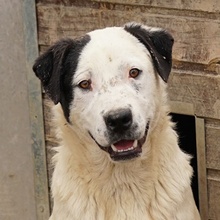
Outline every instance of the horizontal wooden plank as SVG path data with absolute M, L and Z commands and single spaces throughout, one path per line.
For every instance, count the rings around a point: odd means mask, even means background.
M 103 0 L 94 0 L 92 1 L 99 2 L 106 2 L 114 4 L 116 3 L 120 4 L 129 5 L 135 5 L 133 6 L 142 5 L 155 7 L 166 8 L 172 8 L 180 10 L 191 10 L 200 11 L 215 12 L 219 12 L 220 10 L 220 2 L 217 0 L 212 0 L 206 1 L 208 0 L 192 1 L 183 1 L 179 0 L 175 1 L 153 0 L 155 1 L 149 0 Z
M 216 57 L 219 57 L 220 51 L 220 20 L 216 20 L 199 18 L 182 16 L 175 16 L 167 14 L 163 14 L 163 9 L 158 9 L 157 11 L 146 8 L 134 7 L 130 9 L 123 8 L 123 10 L 117 9 L 111 10 L 103 6 L 99 9 L 90 7 L 84 7 L 47 5 L 38 4 L 37 11 L 38 15 L 39 43 L 42 45 L 49 45 L 62 37 L 68 36 L 73 37 L 83 35 L 87 32 L 98 28 L 102 28 L 106 26 L 120 26 L 126 23 L 134 20 L 152 26 L 157 26 L 162 27 L 170 31 L 173 35 L 175 39 L 173 54 L 174 59 L 187 62 L 191 62 L 207 64 Z
M 60 5 L 58 4 L 69 5 L 73 5 L 92 4 L 95 2 L 102 4 L 108 3 L 113 4 L 120 4 L 128 6 L 147 6 L 163 8 L 167 8 L 181 10 L 191 10 L 198 11 L 211 12 L 215 12 L 219 13 L 220 9 L 220 2 L 217 0 L 212 0 L 206 1 L 208 0 L 192 1 L 183 1 L 179 0 L 175 1 L 153 0 L 155 1 L 149 0 L 98 0 L 77 0 L 79 1 L 73 0 L 67 0 L 63 1 L 57 0 L 37 0 L 37 3 L 51 4 L 55 4 Z
M 220 119 L 220 99 L 219 101 L 220 93 L 220 77 L 217 75 L 206 75 L 200 72 L 187 72 L 174 70 L 170 76 L 168 84 L 169 85 L 168 89 L 170 100 L 178 102 L 188 103 L 193 105 L 195 114 L 200 117 Z
M 214 170 L 208 170 L 208 191 L 209 197 L 208 201 L 209 209 L 209 219 L 214 220 L 219 220 L 220 218 L 220 171 Z
M 220 149 L 219 145 L 220 141 L 220 120 L 206 120 L 206 133 L 206 150 L 207 164 L 207 168 L 217 169 L 220 170 Z

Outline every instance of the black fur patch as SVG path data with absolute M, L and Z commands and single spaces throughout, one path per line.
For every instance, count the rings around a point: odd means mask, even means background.
M 75 40 L 69 39 L 63 39 L 58 42 L 52 46 L 43 54 L 36 60 L 33 69 L 36 75 L 41 81 L 46 93 L 47 93 L 54 103 L 56 104 L 60 102 L 62 106 L 67 121 L 69 121 L 69 110 L 70 112 L 69 106 L 74 96 L 73 92 L 72 79 L 77 67 L 79 57 L 81 52 L 86 44 L 90 41 L 90 38 L 87 34 L 83 37 Z
M 162 79 L 166 82 L 167 82 L 171 70 L 172 64 L 172 48 L 174 41 L 173 37 L 168 33 L 165 30 L 161 29 L 154 31 L 149 31 L 139 24 L 126 24 L 124 28 L 125 30 L 134 36 L 142 43 L 143 43 L 150 53 L 155 67 Z

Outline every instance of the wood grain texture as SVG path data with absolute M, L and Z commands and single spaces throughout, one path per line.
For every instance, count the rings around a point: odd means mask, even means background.
M 85 7 L 45 5 L 39 4 L 37 8 L 38 12 L 39 36 L 39 41 L 41 45 L 48 45 L 54 42 L 60 38 L 66 36 L 76 37 L 94 29 L 101 28 L 108 26 L 120 26 L 126 23 L 134 20 L 151 26 L 157 26 L 162 27 L 170 31 L 173 35 L 175 39 L 173 54 L 174 59 L 187 62 L 191 62 L 208 64 L 213 59 L 220 56 L 220 20 L 215 20 L 199 17 L 194 17 L 178 16 L 178 13 L 173 14 L 166 10 L 160 9 L 156 10 L 142 6 L 142 7 L 117 8 L 117 7 L 110 10 L 108 5 L 102 4 L 99 8 Z
M 209 207 L 209 219 L 212 220 L 219 220 L 220 218 L 220 171 L 218 170 L 208 170 L 208 182 L 209 200 L 208 199 Z
M 182 11 L 184 10 L 208 12 L 214 12 L 218 13 L 220 12 L 220 8 L 219 1 L 217 0 L 212 0 L 206 1 L 208 0 L 190 1 L 185 1 L 179 0 L 173 1 L 165 0 L 153 0 L 155 1 L 149 0 L 77 0 L 36 0 L 37 3 L 57 4 L 58 6 L 59 4 L 66 5 L 94 5 L 94 3 L 98 3 L 103 4 L 109 3 L 113 5 L 117 4 L 121 4 L 127 6 L 136 6 L 134 7 L 144 6 L 161 8 L 176 9 Z
M 47 141 L 51 142 L 55 144 L 59 142 L 58 141 L 55 137 L 56 137 L 56 132 L 53 121 L 53 115 L 51 109 L 54 104 L 53 103 L 48 97 L 46 94 L 43 94 L 44 100 L 43 98 L 44 104 L 43 102 L 45 123 L 46 136 L 46 141 Z
M 206 120 L 206 146 L 207 168 L 216 169 L 220 170 L 220 120 Z
M 169 96 L 171 101 L 175 101 L 193 104 L 195 113 L 197 116 L 205 118 L 213 118 L 220 119 L 220 103 L 219 99 L 220 95 L 220 76 L 211 75 L 195 72 L 189 72 L 173 70 L 169 80 L 169 88 L 168 86 Z
M 46 153 L 47 159 L 47 173 L 49 185 L 49 190 L 50 206 L 51 211 L 53 206 L 53 201 L 51 196 L 51 182 L 52 176 L 54 169 L 54 165 L 52 161 L 52 159 L 55 153 L 55 148 L 59 146 L 58 141 L 56 137 L 56 133 L 55 128 L 53 121 L 53 115 L 51 109 L 53 104 L 51 100 L 50 101 L 46 94 L 44 92 L 43 97 L 43 106 L 44 116 L 45 136 Z
M 153 0 L 155 1 L 149 0 L 104 0 L 93 0 L 96 2 L 107 2 L 115 4 L 116 3 L 127 5 L 131 5 L 138 6 L 142 5 L 155 7 L 164 8 L 172 8 L 180 10 L 192 10 L 210 12 L 219 12 L 220 10 L 219 0 L 214 0 L 206 1 L 208 0 L 192 1 L 185 1 L 179 0 L 175 1 Z

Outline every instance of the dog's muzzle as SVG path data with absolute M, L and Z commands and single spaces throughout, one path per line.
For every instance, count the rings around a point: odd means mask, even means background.
M 127 131 L 131 127 L 133 119 L 131 110 L 129 109 L 120 109 L 116 111 L 112 111 L 108 112 L 109 113 L 105 115 L 104 118 L 105 123 L 108 130 L 110 132 L 114 134 L 122 134 Z
M 140 156 L 142 152 L 142 145 L 145 143 L 149 127 L 149 123 L 147 124 L 144 135 L 141 139 L 133 139 L 134 137 L 131 131 L 132 123 L 133 122 L 132 113 L 130 109 L 121 109 L 119 110 L 110 112 L 104 116 L 105 123 L 109 133 L 110 133 L 110 136 L 117 137 L 117 140 L 112 142 L 113 143 L 108 146 L 101 146 L 90 133 L 90 135 L 101 149 L 109 153 L 110 156 L 113 161 L 120 161 L 129 160 Z

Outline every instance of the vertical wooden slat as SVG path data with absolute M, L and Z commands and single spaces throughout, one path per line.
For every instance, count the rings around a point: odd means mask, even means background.
M 23 12 L 24 28 L 25 44 L 26 54 L 27 75 L 29 100 L 30 122 L 32 143 L 33 157 L 34 166 L 35 186 L 35 194 L 37 214 L 37 220 L 47 220 L 49 217 L 49 206 L 48 189 L 46 157 L 45 148 L 44 127 L 42 105 L 42 95 L 41 86 L 39 81 L 34 74 L 32 70 L 32 66 L 38 54 L 37 28 L 36 21 L 35 0 L 23 0 Z
M 204 119 L 202 118 L 196 117 L 196 132 L 197 152 L 197 162 L 198 172 L 198 176 L 199 198 L 199 202 L 201 219 L 203 220 L 207 220 L 208 218 L 208 199 L 207 194 L 208 196 L 207 187 L 207 181 L 206 164 L 206 160 L 205 141 L 205 132 Z

